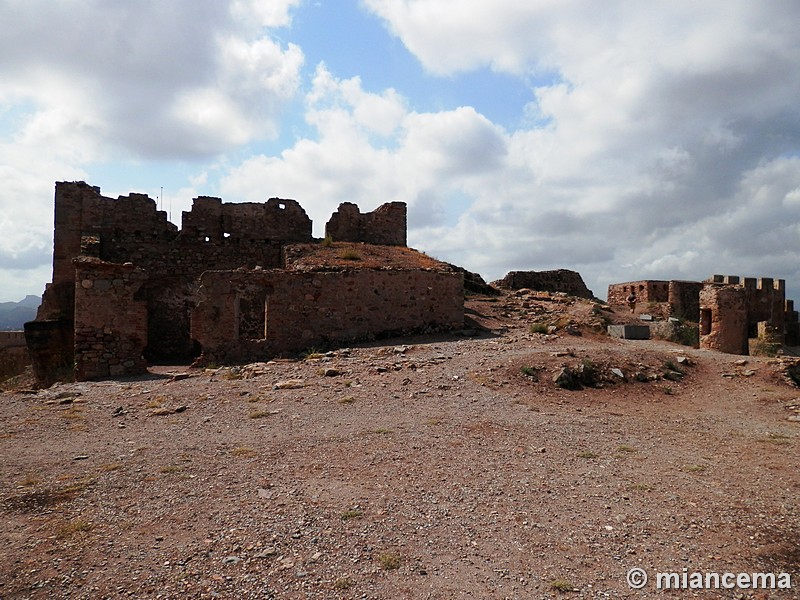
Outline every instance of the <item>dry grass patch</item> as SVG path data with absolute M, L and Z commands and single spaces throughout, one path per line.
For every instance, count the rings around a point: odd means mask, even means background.
M 166 465 L 159 468 L 159 472 L 163 474 L 174 474 L 182 471 L 185 467 L 178 465 Z
M 402 557 L 395 552 L 383 552 L 378 557 L 378 562 L 381 568 L 385 570 L 396 570 L 401 566 L 402 562 Z
M 93 529 L 93 524 L 81 519 L 74 519 L 59 526 L 56 530 L 56 537 L 60 539 L 64 539 L 81 533 L 85 533 Z
M 575 589 L 573 585 L 570 581 L 563 579 L 555 579 L 550 584 L 550 588 L 555 591 L 562 592 L 569 592 Z
M 116 471 L 121 469 L 123 465 L 120 463 L 108 463 L 99 465 L 98 470 L 104 472 L 111 472 Z
M 635 484 L 631 484 L 626 487 L 630 491 L 636 491 L 649 492 L 655 489 L 653 485 L 642 483 Z
M 27 474 L 21 481 L 20 479 L 19 485 L 26 487 L 32 487 L 39 483 L 41 480 L 39 477 L 33 474 Z
M 251 419 L 256 419 L 265 418 L 271 416 L 272 413 L 270 411 L 262 410 L 258 410 L 250 413 L 248 416 Z
M 67 409 L 62 411 L 61 415 L 64 419 L 71 420 L 76 420 L 83 419 L 85 416 L 83 410 L 81 406 L 72 405 Z
M 582 451 L 576 454 L 578 458 L 589 459 L 594 459 L 599 457 L 599 454 L 596 453 L 591 451 Z
M 341 259 L 351 261 L 359 261 L 363 258 L 360 253 L 352 249 L 345 249 L 341 251 L 340 256 Z
M 145 404 L 145 408 L 150 409 L 155 409 L 161 407 L 162 403 L 165 399 L 160 396 L 154 398 L 147 400 L 149 401 Z
M 250 447 L 242 446 L 243 447 L 238 447 L 231 450 L 231 455 L 239 457 L 253 456 L 256 453 L 254 449 Z
M 787 445 L 791 444 L 791 437 L 785 434 L 772 432 L 768 434 L 766 438 L 761 441 L 775 445 Z
M 23 512 L 35 512 L 73 499 L 87 488 L 93 481 L 90 479 L 84 479 L 56 489 L 48 488 L 37 490 L 27 492 L 6 498 L 3 502 L 3 506 L 8 510 L 13 510 Z
M 695 473 L 701 473 L 706 471 L 707 467 L 703 465 L 695 464 L 685 466 L 683 470 L 686 472 Z
M 346 577 L 340 577 L 333 583 L 333 588 L 337 590 L 347 590 L 353 587 L 354 583 L 350 578 Z

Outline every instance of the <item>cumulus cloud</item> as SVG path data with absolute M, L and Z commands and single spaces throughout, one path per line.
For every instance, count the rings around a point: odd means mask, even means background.
M 0 103 L 28 102 L 34 119 L 45 123 L 43 134 L 66 137 L 76 123 L 100 157 L 112 151 L 150 158 L 187 158 L 212 155 L 256 138 L 274 136 L 281 107 L 296 94 L 303 57 L 301 50 L 292 44 L 284 46 L 267 36 L 259 26 L 286 24 L 289 8 L 300 0 L 263 3 L 241 0 L 230 4 L 209 0 L 177 0 L 173 2 L 71 1 L 55 3 L 33 0 L 26 2 L 5 2 L 0 44 Z
M 311 214 L 318 236 L 333 207 L 342 201 L 357 201 L 363 210 L 371 210 L 385 202 L 402 199 L 410 204 L 410 224 L 435 224 L 443 219 L 446 201 L 456 192 L 467 189 L 479 174 L 495 171 L 506 158 L 507 134 L 469 106 L 435 113 L 416 113 L 408 108 L 406 100 L 392 89 L 379 93 L 365 92 L 358 78 L 339 80 L 320 64 L 307 99 L 307 120 L 317 131 L 317 139 L 303 139 L 277 157 L 253 156 L 229 171 L 221 185 L 223 195 L 255 201 L 267 190 L 277 190 L 299 200 Z
M 88 179 L 90 165 L 118 160 L 129 165 L 146 160 L 194 160 L 211 157 L 238 145 L 276 135 L 283 108 L 296 94 L 304 55 L 298 47 L 273 40 L 264 28 L 285 25 L 296 0 L 218 2 L 214 0 L 177 0 L 173 2 L 104 0 L 49 2 L 42 0 L 0 1 L 0 166 L 3 182 L 0 204 L 0 273 L 4 298 L 15 299 L 15 290 L 31 292 L 31 281 L 48 281 L 52 249 L 52 202 L 54 181 Z
M 800 145 L 800 113 L 796 104 L 800 82 L 794 66 L 800 61 L 800 6 L 790 2 L 761 4 L 742 1 L 711 3 L 674 2 L 662 5 L 609 2 L 600 7 L 583 2 L 462 2 L 457 13 L 447 13 L 447 3 L 436 0 L 365 0 L 368 6 L 430 71 L 444 76 L 483 67 L 527 77 L 536 98 L 528 110 L 544 126 L 512 132 L 508 160 L 474 189 L 474 203 L 456 227 L 437 232 L 440 249 L 499 276 L 500 268 L 581 267 L 601 295 L 609 281 L 643 277 L 703 277 L 717 271 L 799 277 L 793 250 L 798 241 L 794 200 L 800 183 L 800 165 L 793 159 Z M 504 251 L 491 241 L 498 238 L 514 250 Z

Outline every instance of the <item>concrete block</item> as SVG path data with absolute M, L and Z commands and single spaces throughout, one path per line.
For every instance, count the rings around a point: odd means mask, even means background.
M 646 325 L 608 325 L 608 334 L 612 337 L 624 339 L 641 340 L 646 340 L 650 339 L 650 327 Z

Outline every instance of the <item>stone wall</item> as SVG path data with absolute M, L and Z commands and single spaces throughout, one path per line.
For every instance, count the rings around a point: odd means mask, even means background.
M 201 361 L 220 362 L 262 360 L 271 356 L 294 352 L 316 346 L 341 343 L 406 332 L 416 332 L 427 329 L 449 329 L 462 327 L 464 322 L 463 277 L 460 273 L 432 271 L 354 270 L 334 272 L 238 271 L 208 271 L 201 276 L 200 302 L 192 314 L 192 336 L 202 347 Z
M 48 387 L 57 381 L 71 381 L 74 377 L 74 320 L 65 318 L 53 319 L 38 319 L 24 324 L 26 341 L 31 357 L 33 373 L 38 385 L 42 387 Z
M 265 203 L 233 203 L 223 204 L 220 198 L 202 196 L 195 199 L 191 211 L 182 213 L 183 217 L 181 230 L 184 236 L 200 238 L 205 241 L 218 243 L 227 238 L 232 238 L 241 242 L 260 240 L 278 240 L 286 242 L 307 242 L 312 240 L 312 223 L 305 211 L 295 200 L 272 198 Z
M 24 332 L 20 331 L 0 331 L 0 382 L 23 372 L 26 366 L 31 365 L 31 360 L 29 352 L 26 345 Z
M 632 291 L 636 293 L 637 299 L 637 304 L 641 305 L 652 302 L 656 303 L 667 302 L 669 298 L 669 282 L 660 280 L 642 280 L 640 281 L 627 282 L 609 285 L 607 299 L 608 304 L 614 306 L 622 306 L 627 304 L 626 300 L 628 296 Z
M 74 321 L 74 267 L 71 260 L 82 255 L 89 255 L 111 263 L 132 263 L 145 269 L 149 275 L 144 293 L 148 299 L 150 348 L 146 352 L 152 360 L 167 361 L 191 358 L 193 348 L 189 335 L 189 309 L 193 302 L 194 282 L 205 269 L 226 269 L 282 266 L 281 250 L 283 243 L 312 240 L 312 224 L 302 207 L 293 200 L 271 199 L 264 203 L 224 204 L 219 198 L 201 197 L 195 199 L 191 211 L 182 213 L 182 231 L 168 221 L 166 212 L 157 210 L 156 202 L 146 195 L 134 193 L 114 199 L 101 196 L 99 188 L 80 182 L 60 182 L 56 184 L 53 281 L 47 285 L 37 320 Z M 63 336 L 52 323 L 53 340 Z M 44 328 L 39 329 L 41 343 Z
M 146 372 L 146 362 L 142 355 L 147 343 L 147 304 L 145 299 L 139 296 L 139 292 L 148 277 L 143 270 L 129 263 L 123 265 L 105 262 L 95 258 L 82 257 L 75 260 L 75 297 L 74 358 L 75 380 L 80 381 L 115 376 L 139 374 Z
M 545 271 L 511 271 L 502 279 L 492 283 L 496 287 L 512 290 L 526 288 L 538 291 L 561 292 L 571 295 L 590 299 L 594 297 L 591 291 L 586 286 L 580 274 L 574 271 L 563 269 Z
M 788 299 L 785 301 L 784 322 L 785 337 L 784 342 L 787 346 L 793 347 L 800 345 L 800 314 L 794 308 L 794 304 L 793 300 Z
M 703 283 L 691 281 L 682 281 L 674 280 L 669 282 L 668 299 L 671 316 L 697 323 L 700 317 L 699 306 L 699 294 L 703 287 Z
M 785 317 L 785 281 L 781 279 L 775 280 L 771 278 L 748 278 L 731 275 L 713 275 L 709 280 L 709 282 L 740 286 L 745 290 L 747 301 L 748 320 L 751 337 L 755 337 L 757 322 L 766 322 L 772 327 L 782 330 Z
M 25 335 L 40 386 L 73 376 L 85 379 L 143 372 L 145 359 L 155 362 L 185 361 L 198 356 L 198 342 L 191 337 L 191 315 L 198 302 L 199 280 L 204 271 L 251 272 L 285 269 L 283 251 L 287 244 L 313 242 L 311 221 L 296 200 L 273 198 L 264 203 L 224 203 L 218 198 L 204 196 L 196 198 L 190 211 L 182 212 L 182 229 L 178 229 L 147 195 L 134 193 L 114 199 L 102 196 L 99 188 L 80 182 L 56 183 L 53 279 L 46 288 L 36 321 L 25 324 Z M 351 288 L 343 274 L 323 278 L 327 298 L 321 301 L 331 319 L 314 319 L 315 312 L 296 320 L 280 318 L 274 311 L 268 321 L 265 316 L 266 292 L 239 296 L 235 304 L 237 330 L 244 340 L 266 340 L 279 351 L 295 346 L 294 331 L 281 331 L 282 326 L 295 327 L 310 323 L 331 340 L 385 332 L 393 322 L 398 329 L 427 322 L 411 305 L 384 304 L 380 321 L 371 308 L 366 315 L 347 315 L 339 322 L 342 293 L 381 294 L 382 284 L 376 282 L 374 289 Z M 334 238 L 381 245 L 406 245 L 406 204 L 394 201 L 363 215 L 353 203 L 343 203 L 327 225 Z M 295 290 L 301 288 L 299 276 L 274 276 L 278 289 L 269 296 L 270 304 L 295 315 L 293 303 L 284 307 L 282 294 L 296 302 Z M 411 281 L 413 295 L 423 300 L 432 323 L 442 320 L 427 289 L 416 289 Z M 438 274 L 431 289 L 450 293 L 447 285 L 438 283 Z M 402 285 L 390 290 L 402 298 Z M 362 298 L 351 298 L 349 302 L 361 306 Z M 358 275 L 358 281 L 380 276 Z M 393 275 L 385 275 L 385 281 L 397 281 Z M 451 301 L 445 297 L 441 304 L 448 308 Z
M 13 347 L 26 347 L 25 336 L 23 331 L 0 331 L 0 350 Z
M 393 245 L 406 246 L 407 216 L 406 204 L 401 202 L 394 202 L 383 204 L 374 211 L 362 214 L 357 205 L 349 202 L 340 204 L 337 210 L 326 224 L 325 235 L 333 241 L 352 242 L 361 242 L 380 245 Z
M 730 353 L 748 355 L 748 340 L 747 293 L 744 288 L 738 286 L 710 283 L 706 283 L 699 294 L 700 312 L 700 347 Z

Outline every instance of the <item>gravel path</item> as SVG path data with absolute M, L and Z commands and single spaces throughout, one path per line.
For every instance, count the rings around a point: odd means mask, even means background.
M 472 301 L 470 316 L 494 330 L 473 337 L 407 338 L 288 361 L 206 371 L 159 367 L 145 379 L 61 385 L 34 393 L 3 393 L 0 398 L 1 440 L 0 598 L 668 598 L 800 598 L 800 474 L 798 390 L 784 379 L 780 361 L 715 354 L 662 342 L 621 341 L 590 333 L 588 304 L 544 302 L 508 297 L 498 302 Z M 792 590 L 656 590 L 653 584 L 631 591 L 625 575 L 633 566 L 654 572 L 786 572 L 792 575 Z M 599 374 L 599 385 L 571 391 L 557 387 L 551 378 L 562 366 L 592 366 Z M 558 313 L 573 318 L 584 335 L 528 333 L 530 321 Z M 663 378 L 679 360 L 683 377 Z

